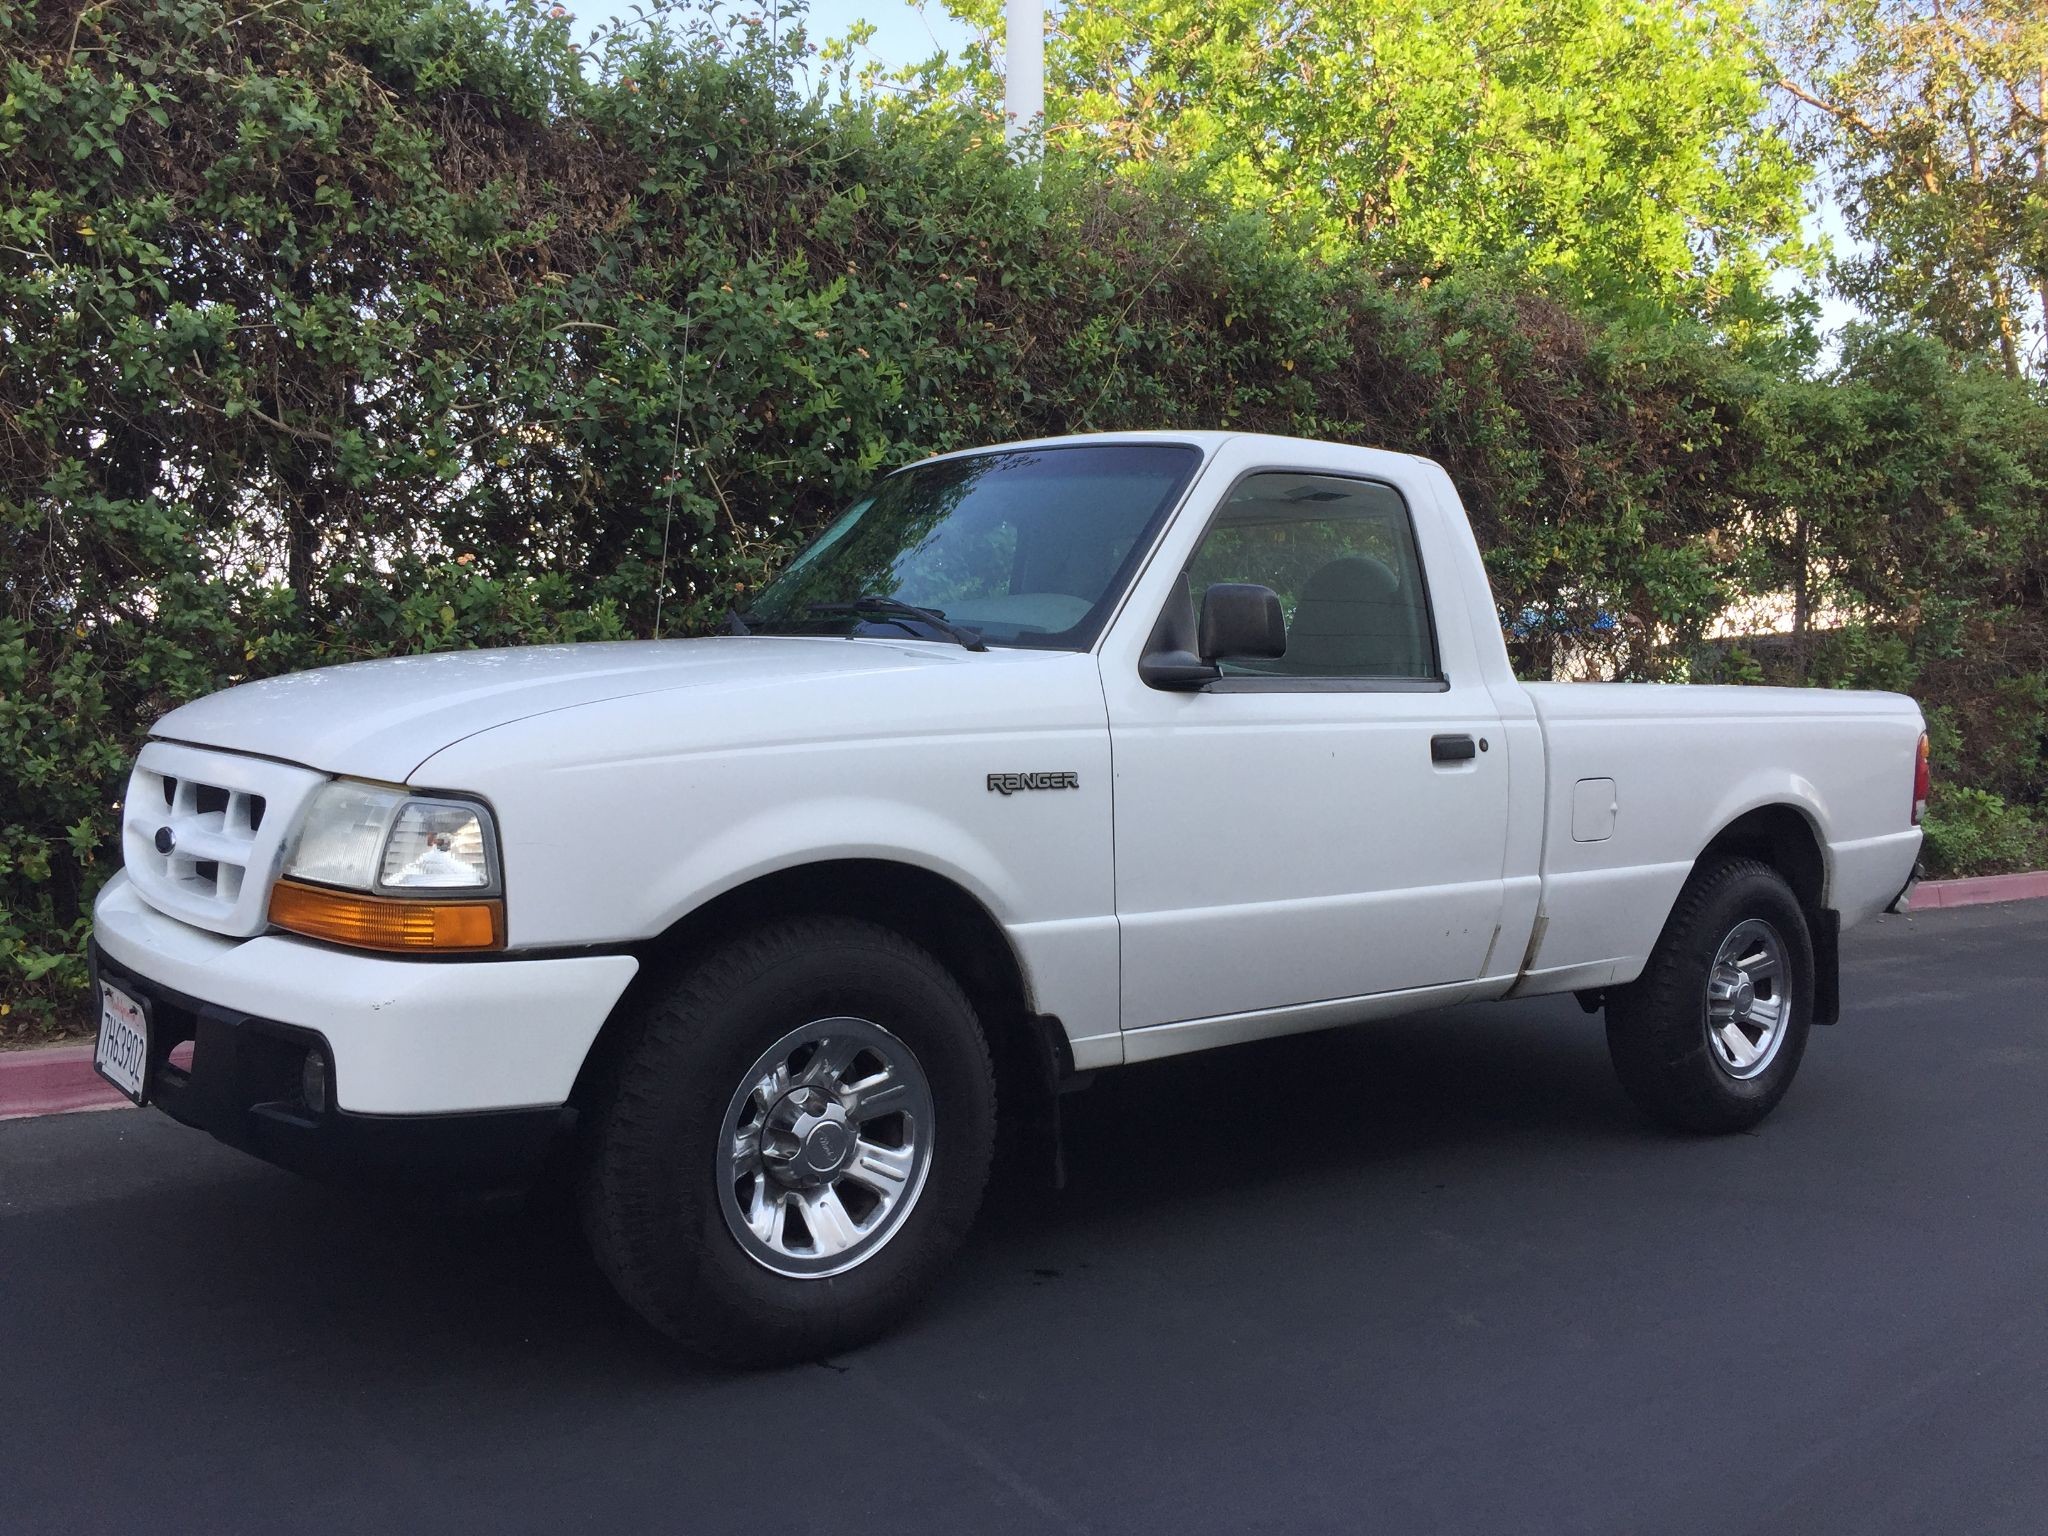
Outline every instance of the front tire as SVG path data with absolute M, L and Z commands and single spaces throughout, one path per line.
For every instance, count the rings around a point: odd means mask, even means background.
M 581 1204 L 594 1255 L 621 1295 L 650 1324 L 692 1352 L 731 1364 L 763 1365 L 815 1359 L 869 1340 L 900 1318 L 926 1291 L 969 1229 L 985 1186 L 994 1138 L 995 1094 L 987 1045 L 971 1004 L 950 974 L 925 951 L 887 928 L 848 918 L 788 920 L 737 939 L 644 997 L 599 1098 L 582 1165 Z
M 1729 857 L 1701 866 L 1687 881 L 1640 979 L 1609 995 L 1606 1012 L 1609 1052 L 1624 1089 L 1644 1115 L 1671 1129 L 1708 1134 L 1746 1130 L 1760 1122 L 1787 1092 L 1803 1056 L 1813 1012 L 1814 958 L 1806 918 L 1792 890 L 1776 871 L 1755 859 Z

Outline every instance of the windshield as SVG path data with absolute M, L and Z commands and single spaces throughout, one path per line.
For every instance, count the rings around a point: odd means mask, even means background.
M 837 519 L 762 591 L 741 620 L 755 632 L 831 630 L 947 638 L 919 617 L 871 608 L 859 614 L 820 612 L 819 607 L 881 597 L 934 610 L 952 624 L 972 628 L 989 644 L 1083 651 L 1092 645 L 1143 552 L 1200 460 L 1197 449 L 1179 443 L 1123 443 L 1003 451 L 927 463 L 890 475 Z

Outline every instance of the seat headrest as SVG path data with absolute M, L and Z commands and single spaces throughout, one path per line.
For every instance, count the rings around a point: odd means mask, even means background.
M 1385 562 L 1369 556 L 1354 555 L 1335 558 L 1315 571 L 1302 592 L 1301 604 L 1329 602 L 1339 603 L 1386 602 L 1393 600 L 1400 591 L 1400 579 Z

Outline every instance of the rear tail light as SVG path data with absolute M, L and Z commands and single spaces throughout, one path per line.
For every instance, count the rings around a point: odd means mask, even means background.
M 1917 750 L 1913 792 L 1912 821 L 1913 826 L 1919 826 L 1923 819 L 1931 789 L 1930 746 L 1928 735 L 1924 733 L 1920 737 Z

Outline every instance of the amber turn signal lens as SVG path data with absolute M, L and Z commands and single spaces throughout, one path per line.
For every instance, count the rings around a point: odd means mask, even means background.
M 295 933 L 344 945 L 394 952 L 462 951 L 503 948 L 504 941 L 503 902 L 497 899 L 450 902 L 388 898 L 281 881 L 273 888 L 268 917 L 274 925 Z

